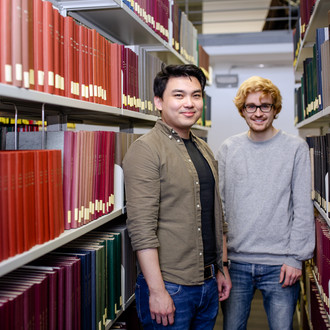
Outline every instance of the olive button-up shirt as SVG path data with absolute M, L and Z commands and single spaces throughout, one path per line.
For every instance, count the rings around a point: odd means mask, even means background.
M 123 163 L 127 204 L 127 226 L 134 251 L 151 248 L 158 248 L 160 266 L 162 274 L 164 280 L 184 285 L 198 285 L 204 282 L 203 242 L 202 237 L 200 190 L 198 174 L 181 138 L 173 129 L 158 119 L 153 129 L 134 142 L 126 154 Z M 223 217 L 219 193 L 217 163 L 213 156 L 212 152 L 205 142 L 192 134 L 192 139 L 209 164 L 215 180 L 215 201 L 214 205 L 217 264 L 222 271 L 222 235 L 224 231 Z

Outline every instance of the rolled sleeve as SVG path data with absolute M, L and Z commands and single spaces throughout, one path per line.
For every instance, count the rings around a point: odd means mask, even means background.
M 150 248 L 155 248 L 159 247 L 159 243 L 157 235 L 157 228 L 159 205 L 160 186 L 159 165 L 149 147 L 141 141 L 137 140 L 129 149 L 124 159 L 123 164 L 125 183 L 125 191 L 127 199 L 127 226 L 131 241 L 134 250 L 138 250 Z

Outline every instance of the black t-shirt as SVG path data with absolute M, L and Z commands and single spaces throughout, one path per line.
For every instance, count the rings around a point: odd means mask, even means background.
M 201 210 L 202 228 L 202 234 L 204 250 L 204 265 L 206 266 L 216 262 L 216 248 L 214 224 L 214 189 L 215 184 L 213 175 L 210 167 L 208 163 L 191 139 L 183 139 L 185 145 L 195 167 L 199 177 L 200 187 Z

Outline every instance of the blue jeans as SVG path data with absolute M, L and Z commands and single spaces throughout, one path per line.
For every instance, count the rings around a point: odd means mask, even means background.
M 205 281 L 203 285 L 190 286 L 180 285 L 165 281 L 165 286 L 173 300 L 176 309 L 173 325 L 164 326 L 151 319 L 149 304 L 149 290 L 146 282 L 141 272 L 137 279 L 135 293 L 137 312 L 144 329 L 174 329 L 178 330 L 199 329 L 213 329 L 216 321 L 219 305 L 217 283 L 215 277 L 212 278 Z
M 282 284 L 279 282 L 281 266 L 278 265 L 274 266 L 258 264 L 252 264 L 232 262 L 229 270 L 232 283 L 232 287 L 229 298 L 221 303 L 221 307 L 223 312 L 224 322 L 224 330 L 246 329 L 252 300 L 256 289 L 259 289 L 262 293 L 264 306 L 267 316 L 270 330 L 285 330 L 292 329 L 293 316 L 295 311 L 300 288 L 299 281 L 292 286 L 282 288 Z

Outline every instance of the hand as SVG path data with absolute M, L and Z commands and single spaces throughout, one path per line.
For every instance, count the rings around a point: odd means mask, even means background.
M 223 275 L 221 271 L 218 271 L 217 276 L 218 291 L 219 301 L 223 301 L 227 299 L 229 296 L 232 285 L 228 269 L 229 268 L 225 267 L 222 269 L 224 270 L 224 274 Z
M 279 283 L 283 283 L 282 287 L 285 288 L 283 287 L 291 286 L 297 282 L 302 274 L 302 273 L 301 269 L 299 269 L 283 264 L 281 268 L 280 278 Z
M 159 293 L 150 293 L 149 304 L 151 318 L 157 322 L 158 324 L 162 324 L 163 326 L 172 325 L 174 322 L 175 306 L 173 301 L 168 292 L 165 290 Z

